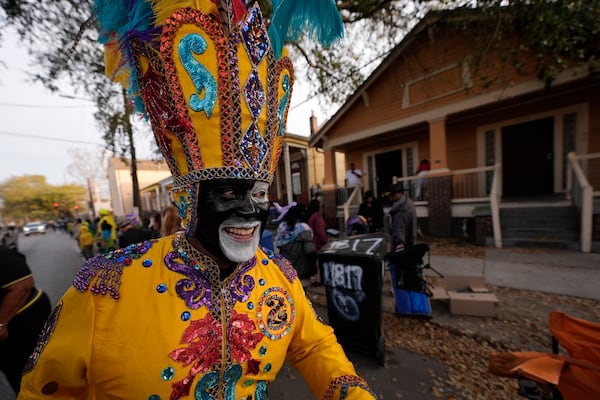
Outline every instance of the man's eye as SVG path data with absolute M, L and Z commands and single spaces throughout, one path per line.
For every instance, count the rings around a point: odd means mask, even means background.
M 266 199 L 267 193 L 268 192 L 264 191 L 260 190 L 262 191 L 256 191 L 252 193 L 252 195 L 255 199 L 262 200 Z
M 231 190 L 224 190 L 222 193 L 222 197 L 226 199 L 233 199 L 237 198 L 235 191 Z

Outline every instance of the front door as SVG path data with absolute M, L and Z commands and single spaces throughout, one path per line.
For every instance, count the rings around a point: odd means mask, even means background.
M 554 121 L 552 117 L 513 125 L 502 128 L 502 159 L 503 197 L 522 197 L 544 195 L 553 193 L 554 174 L 553 163 L 553 143 Z
M 375 160 L 377 193 L 380 195 L 384 193 L 389 185 L 393 183 L 393 177 L 403 177 L 403 162 L 402 149 L 375 155 Z

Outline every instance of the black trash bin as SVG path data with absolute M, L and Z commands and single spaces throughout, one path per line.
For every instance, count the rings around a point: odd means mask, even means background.
M 326 291 L 328 318 L 340 343 L 349 350 L 374 355 L 379 365 L 384 365 L 385 349 L 384 340 L 382 332 L 382 292 L 384 268 L 384 258 L 386 250 L 386 239 L 382 235 L 369 234 L 340 239 L 332 240 L 320 250 L 317 256 L 322 282 L 325 286 Z

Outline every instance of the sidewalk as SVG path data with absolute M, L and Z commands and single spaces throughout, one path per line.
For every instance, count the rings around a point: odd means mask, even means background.
M 444 275 L 475 275 L 484 276 L 487 283 L 498 286 L 516 289 L 521 289 L 600 300 L 600 289 L 597 285 L 600 281 L 600 253 L 585 253 L 570 251 L 539 250 L 528 252 L 515 249 L 497 249 L 493 248 L 487 250 L 484 259 L 468 258 L 445 256 L 431 256 L 429 265 Z M 426 273 L 432 274 L 431 270 Z

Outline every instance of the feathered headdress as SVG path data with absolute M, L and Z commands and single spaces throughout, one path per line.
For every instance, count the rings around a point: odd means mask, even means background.
M 157 143 L 173 174 L 175 201 L 188 231 L 194 232 L 199 183 L 203 180 L 219 178 L 244 178 L 271 182 L 279 159 L 294 79 L 293 66 L 282 48 L 286 42 L 298 40 L 303 32 L 326 45 L 343 36 L 343 23 L 333 0 L 273 0 L 270 22 L 265 21 L 258 4 L 247 9 L 242 0 L 95 0 L 94 12 L 100 27 L 99 41 L 105 45 L 106 72 L 114 80 L 123 84 L 139 109 L 150 120 Z

